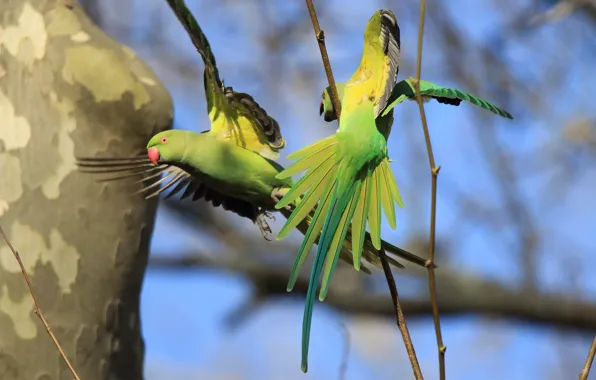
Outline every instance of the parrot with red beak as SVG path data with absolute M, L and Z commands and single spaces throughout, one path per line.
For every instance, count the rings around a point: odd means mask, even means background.
M 182 130 L 170 130 L 158 133 L 148 141 L 146 156 L 123 158 L 78 158 L 77 164 L 83 172 L 100 174 L 113 173 L 124 173 L 103 180 L 120 180 L 133 177 L 142 177 L 140 182 L 144 184 L 140 192 L 148 192 L 147 198 L 151 198 L 169 191 L 165 198 L 177 195 L 182 199 L 192 196 L 192 200 L 203 198 L 211 203 L 216 207 L 220 206 L 239 215 L 250 219 L 259 225 L 261 216 L 270 216 L 269 211 L 278 211 L 288 218 L 300 200 L 276 210 L 275 205 L 294 184 L 291 178 L 278 179 L 277 175 L 285 169 L 274 161 L 238 145 L 232 140 L 223 140 L 216 135 Z M 422 267 L 426 264 L 423 258 L 383 241 L 384 246 L 390 255 L 389 262 L 394 266 L 403 268 L 402 264 L 395 260 L 392 256 L 396 256 Z M 367 232 L 364 236 L 363 257 L 367 264 L 381 267 L 381 262 Z M 350 231 L 348 233 L 339 258 L 353 266 L 353 260 Z M 295 227 L 304 234 L 308 230 L 315 210 L 307 210 L 306 215 Z M 271 231 L 266 231 L 262 228 L 263 236 L 269 240 Z M 362 268 L 364 272 L 371 273 L 365 263 Z
M 215 57 L 206 36 L 183 0 L 166 0 L 169 6 L 184 28 L 204 62 L 204 88 L 211 128 L 201 133 L 203 141 L 228 142 L 266 159 L 276 159 L 285 144 L 278 122 L 272 117 L 248 94 L 234 91 L 232 87 L 226 86 L 220 76 Z M 158 178 L 162 168 L 164 172 L 180 174 L 176 169 L 170 166 L 166 169 L 162 164 L 164 157 L 172 157 L 175 150 L 171 146 L 181 146 L 182 136 L 195 136 L 190 132 L 164 132 L 153 137 L 147 146 L 147 158 L 122 158 L 114 159 L 104 158 L 99 161 L 87 158 L 80 160 L 80 164 L 96 171 L 115 172 L 141 168 L 150 169 L 152 164 L 154 170 L 147 170 L 152 174 L 145 181 Z M 203 186 L 193 193 L 193 199 L 204 198 L 216 207 L 222 205 L 224 209 L 229 210 L 252 220 L 259 228 L 265 239 L 272 240 L 271 231 L 265 217 L 273 218 L 267 211 L 265 207 L 254 205 L 264 200 L 231 198 L 227 191 L 222 191 L 217 187 L 210 189 Z M 143 191 L 160 190 L 149 194 L 148 197 L 159 195 L 165 188 L 159 189 L 158 185 L 167 179 L 164 178 L 144 188 Z M 167 140 L 176 135 L 175 141 L 170 144 Z M 208 149 L 206 146 L 198 145 L 201 150 Z M 217 144 L 218 147 L 230 145 Z M 176 182 L 182 178 L 176 176 Z M 275 181 L 276 185 L 284 181 Z M 192 170 L 194 174 L 200 171 Z M 249 204 L 243 201 L 254 202 Z
M 142 177 L 139 181 L 143 185 L 140 191 L 146 193 L 146 198 L 155 197 L 168 191 L 165 198 L 177 195 L 182 199 L 192 196 L 193 201 L 202 198 L 218 207 L 231 211 L 254 222 L 259 228 L 265 239 L 272 240 L 272 232 L 264 217 L 272 218 L 271 212 L 276 210 L 275 205 L 294 184 L 291 178 L 279 179 L 275 177 L 285 168 L 273 161 L 285 144 L 278 123 L 261 108 L 250 95 L 233 91 L 231 87 L 225 87 L 220 79 L 213 54 L 206 37 L 182 0 L 168 0 L 168 3 L 187 31 L 193 43 L 203 58 L 205 64 L 204 79 L 211 129 L 200 133 L 182 130 L 173 130 L 161 132 L 152 137 L 146 147 L 146 155 L 120 158 L 77 158 L 77 164 L 82 171 L 100 174 L 121 173 L 102 180 L 119 180 L 134 177 Z M 384 241 L 387 252 L 423 267 L 426 260 Z M 367 233 L 364 237 L 364 247 L 363 258 L 372 265 L 380 267 L 380 261 Z M 300 222 L 293 226 L 303 233 L 307 231 L 314 212 L 312 205 L 302 208 Z M 349 232 L 340 258 L 353 265 Z M 287 218 L 301 199 L 297 199 L 279 210 Z M 399 267 L 404 266 L 390 256 L 390 264 Z M 363 267 L 364 272 L 370 273 L 369 268 Z

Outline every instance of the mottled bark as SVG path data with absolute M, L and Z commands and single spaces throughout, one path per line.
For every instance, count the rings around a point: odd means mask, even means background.
M 144 351 L 139 318 L 139 295 L 146 263 L 156 204 L 124 190 L 123 185 L 97 183 L 95 177 L 77 172 L 74 156 L 127 155 L 138 152 L 152 134 L 171 126 L 173 112 L 170 96 L 151 70 L 129 49 L 115 42 L 94 25 L 76 4 L 72 10 L 64 5 L 75 1 L 1 0 L 0 12 L 0 222 L 19 251 L 36 289 L 43 312 L 82 379 L 141 379 Z M 72 378 L 57 351 L 33 312 L 31 299 L 17 264 L 8 248 L 0 244 L 0 379 L 52 380 Z

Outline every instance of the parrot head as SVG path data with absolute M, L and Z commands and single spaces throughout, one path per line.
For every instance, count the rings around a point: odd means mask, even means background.
M 153 136 L 147 144 L 147 152 L 149 160 L 156 166 L 160 163 L 167 163 L 181 160 L 186 148 L 186 131 L 178 130 L 169 130 L 167 131 L 161 132 Z
M 324 115 L 324 119 L 327 123 L 337 119 L 334 108 L 331 93 L 329 85 L 322 93 L 322 99 L 320 105 L 320 115 Z M 345 85 L 345 83 L 337 83 L 336 86 L 340 100 L 342 98 Z

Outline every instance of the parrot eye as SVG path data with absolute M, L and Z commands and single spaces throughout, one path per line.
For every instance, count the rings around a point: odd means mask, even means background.
M 161 139 L 161 143 L 163 144 L 167 143 L 168 139 L 167 137 L 162 137 Z

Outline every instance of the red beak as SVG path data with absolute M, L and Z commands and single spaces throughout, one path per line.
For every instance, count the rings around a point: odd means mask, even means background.
M 153 147 L 152 147 L 147 150 L 148 157 L 149 159 L 154 166 L 156 166 L 158 165 L 158 161 L 160 158 L 160 154 L 157 148 Z

